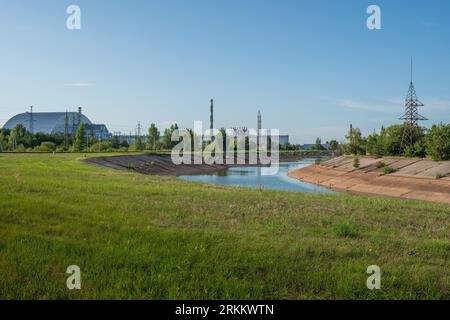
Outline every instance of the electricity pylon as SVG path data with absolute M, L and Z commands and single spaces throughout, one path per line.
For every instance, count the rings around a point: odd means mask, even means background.
M 405 114 L 399 119 L 404 121 L 404 130 L 401 145 L 401 149 L 403 152 L 407 148 L 413 146 L 417 139 L 420 131 L 419 128 L 419 121 L 429 120 L 418 113 L 418 108 L 425 105 L 418 99 L 413 82 L 413 64 L 411 59 L 411 75 L 409 88 L 405 102 Z

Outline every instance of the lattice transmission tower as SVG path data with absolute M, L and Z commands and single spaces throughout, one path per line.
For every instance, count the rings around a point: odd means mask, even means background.
M 64 147 L 67 148 L 69 143 L 69 123 L 68 112 L 66 108 L 65 118 L 64 121 Z
M 36 122 L 36 120 L 34 118 L 33 110 L 33 106 L 30 106 L 29 118 L 29 119 L 25 121 L 28 122 L 29 122 L 29 126 L 28 130 L 32 133 L 34 133 L 34 122 Z
M 429 120 L 423 116 L 419 114 L 418 109 L 419 107 L 423 107 L 425 105 L 418 99 L 413 82 L 413 63 L 411 59 L 411 75 L 409 88 L 405 102 L 405 114 L 399 120 L 404 120 L 404 129 L 402 141 L 401 146 L 402 151 L 405 151 L 406 148 L 414 145 L 418 138 L 420 133 L 419 121 Z

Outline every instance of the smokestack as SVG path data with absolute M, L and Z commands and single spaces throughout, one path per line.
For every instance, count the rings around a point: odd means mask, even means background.
M 30 120 L 30 124 L 29 128 L 31 133 L 34 133 L 34 125 L 33 110 L 33 106 L 30 106 L 30 117 L 29 122 Z
M 258 110 L 257 126 L 258 130 L 261 130 L 262 128 L 262 119 L 260 110 Z
M 214 127 L 213 119 L 214 105 L 213 106 L 214 101 L 212 98 L 210 101 L 211 105 L 210 103 L 210 127 L 211 133 L 212 135 L 212 131 Z
M 80 106 L 78 109 L 78 127 L 81 123 L 82 115 L 82 109 Z
M 260 110 L 258 110 L 257 123 L 257 152 L 259 155 L 260 139 L 261 132 L 262 126 L 262 119 Z

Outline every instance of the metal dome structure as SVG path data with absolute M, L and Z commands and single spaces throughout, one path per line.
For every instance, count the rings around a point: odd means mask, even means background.
M 66 112 L 54 112 L 32 113 L 26 112 L 14 116 L 6 122 L 3 128 L 8 129 L 13 129 L 16 125 L 21 124 L 28 130 L 35 133 L 40 132 L 51 134 L 65 133 L 65 124 Z M 74 132 L 78 127 L 80 119 L 86 125 L 93 124 L 85 115 L 75 112 L 67 112 L 68 122 L 68 126 L 69 132 Z
M 86 132 L 88 136 L 92 136 L 98 139 L 110 139 L 112 135 L 104 124 L 94 124 L 86 116 L 82 114 L 82 109 L 78 107 L 78 112 L 47 112 L 37 113 L 33 112 L 33 107 L 30 107 L 30 112 L 22 113 L 15 116 L 8 120 L 3 127 L 5 129 L 12 129 L 19 124 L 23 125 L 27 130 L 33 133 L 60 134 L 67 134 L 71 135 L 75 134 L 81 122 L 84 123 Z

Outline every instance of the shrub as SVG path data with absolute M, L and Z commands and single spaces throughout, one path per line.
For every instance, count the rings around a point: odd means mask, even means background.
M 101 141 L 103 142 L 98 141 L 91 145 L 89 149 L 90 152 L 104 152 L 111 148 L 112 143 L 110 142 L 112 141 Z
M 16 151 L 19 152 L 23 153 L 24 152 L 28 151 L 27 150 L 24 146 L 23 144 L 19 144 L 17 147 Z
M 405 148 L 404 152 L 404 156 L 407 157 L 411 158 L 415 157 L 424 158 L 426 155 L 426 147 L 424 142 L 422 141 L 417 141 L 413 146 L 409 146 Z
M 388 174 L 394 173 L 396 170 L 393 168 L 389 166 L 385 166 L 384 168 L 383 166 L 383 174 L 387 175 Z
M 356 156 L 353 161 L 353 166 L 354 168 L 358 168 L 360 167 L 360 163 L 359 156 Z
M 376 163 L 376 167 L 379 169 L 383 168 L 387 166 L 385 162 L 383 161 L 379 161 Z
M 34 149 L 34 151 L 41 152 L 52 152 L 56 150 L 56 146 L 55 143 L 46 141 L 48 142 L 42 142 L 39 146 Z
M 436 174 L 436 178 L 435 176 L 436 180 L 438 180 L 443 178 L 447 175 L 444 175 L 440 173 Z

